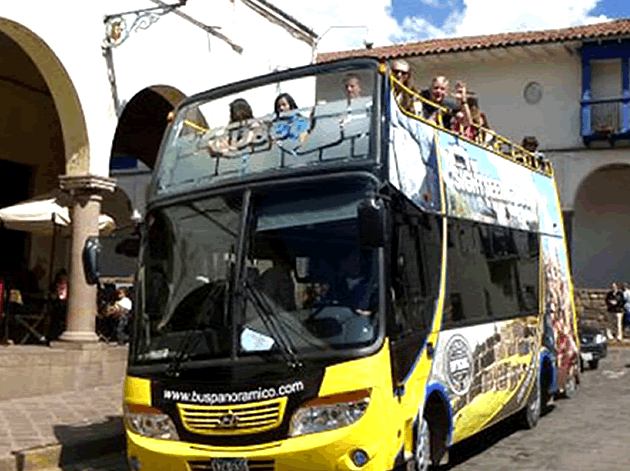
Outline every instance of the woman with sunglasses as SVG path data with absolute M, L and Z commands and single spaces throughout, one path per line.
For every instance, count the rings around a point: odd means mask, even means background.
M 422 102 L 413 95 L 418 94 L 417 89 L 412 85 L 410 67 L 407 61 L 399 59 L 393 62 L 392 67 L 392 74 L 400 84 L 395 83 L 394 88 L 394 94 L 396 101 L 402 109 L 411 113 L 418 115 L 422 115 Z M 401 85 L 405 87 L 407 90 L 403 89 Z M 413 93 L 408 92 L 409 89 Z

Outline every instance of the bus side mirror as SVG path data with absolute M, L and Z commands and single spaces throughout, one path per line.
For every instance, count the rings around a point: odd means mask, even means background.
M 359 204 L 358 209 L 358 224 L 360 244 L 363 247 L 381 247 L 385 245 L 386 237 L 385 230 L 385 210 L 384 205 L 380 201 L 373 199 L 366 199 Z
M 86 239 L 83 251 L 83 255 L 82 257 L 84 273 L 86 278 L 86 282 L 91 285 L 97 284 L 99 281 L 99 258 L 101 250 L 101 245 L 97 236 L 91 236 Z

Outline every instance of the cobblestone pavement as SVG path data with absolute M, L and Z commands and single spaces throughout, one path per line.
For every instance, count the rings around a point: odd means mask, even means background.
M 5 456 L 13 452 L 59 443 L 69 447 L 108 435 L 122 432 L 122 383 L 74 391 L 33 397 L 0 401 L 0 456 Z
M 597 370 L 588 370 L 583 373 L 579 393 L 575 399 L 558 399 L 534 430 L 522 430 L 512 421 L 506 421 L 454 447 L 451 453 L 451 463 L 440 471 L 587 471 L 624 471 L 630 468 L 630 349 L 611 349 L 606 359 L 602 360 Z M 66 468 L 63 471 L 127 471 L 124 454 L 119 453 Z
M 451 454 L 451 464 L 444 469 L 455 471 L 499 471 L 508 470 L 531 471 L 622 471 L 630 469 L 630 349 L 610 349 L 607 357 L 601 361 L 598 370 L 587 370 L 582 373 L 579 393 L 575 399 L 558 399 L 550 411 L 542 417 L 537 427 L 532 430 L 519 429 L 513 421 L 506 421 L 454 447 Z

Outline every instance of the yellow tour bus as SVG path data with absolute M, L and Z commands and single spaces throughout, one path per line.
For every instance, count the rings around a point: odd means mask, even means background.
M 150 190 L 141 235 L 133 332 L 123 399 L 129 467 L 134 471 L 166 470 L 178 471 L 392 470 L 411 464 L 422 471 L 446 460 L 450 446 L 508 417 L 518 415 L 525 427 L 533 428 L 551 395 L 574 396 L 579 382 L 579 345 L 561 213 L 550 162 L 484 129 L 482 138 L 469 139 L 442 128 L 439 105 L 437 124 L 400 108 L 398 95 L 412 92 L 394 79 L 386 63 L 364 58 L 305 66 L 243 81 L 191 96 L 179 106 L 165 134 Z M 87 246 L 85 259 L 88 275 L 97 270 L 95 251 Z

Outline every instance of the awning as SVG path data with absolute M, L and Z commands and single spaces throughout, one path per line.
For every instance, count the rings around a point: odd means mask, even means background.
M 0 220 L 5 228 L 13 230 L 24 231 L 39 235 L 53 235 L 55 224 L 58 231 L 68 236 L 70 231 L 58 229 L 69 227 L 71 223 L 68 208 L 59 204 L 60 192 L 54 191 L 0 210 Z M 99 230 L 101 235 L 109 235 L 116 227 L 114 219 L 102 213 L 99 217 Z

